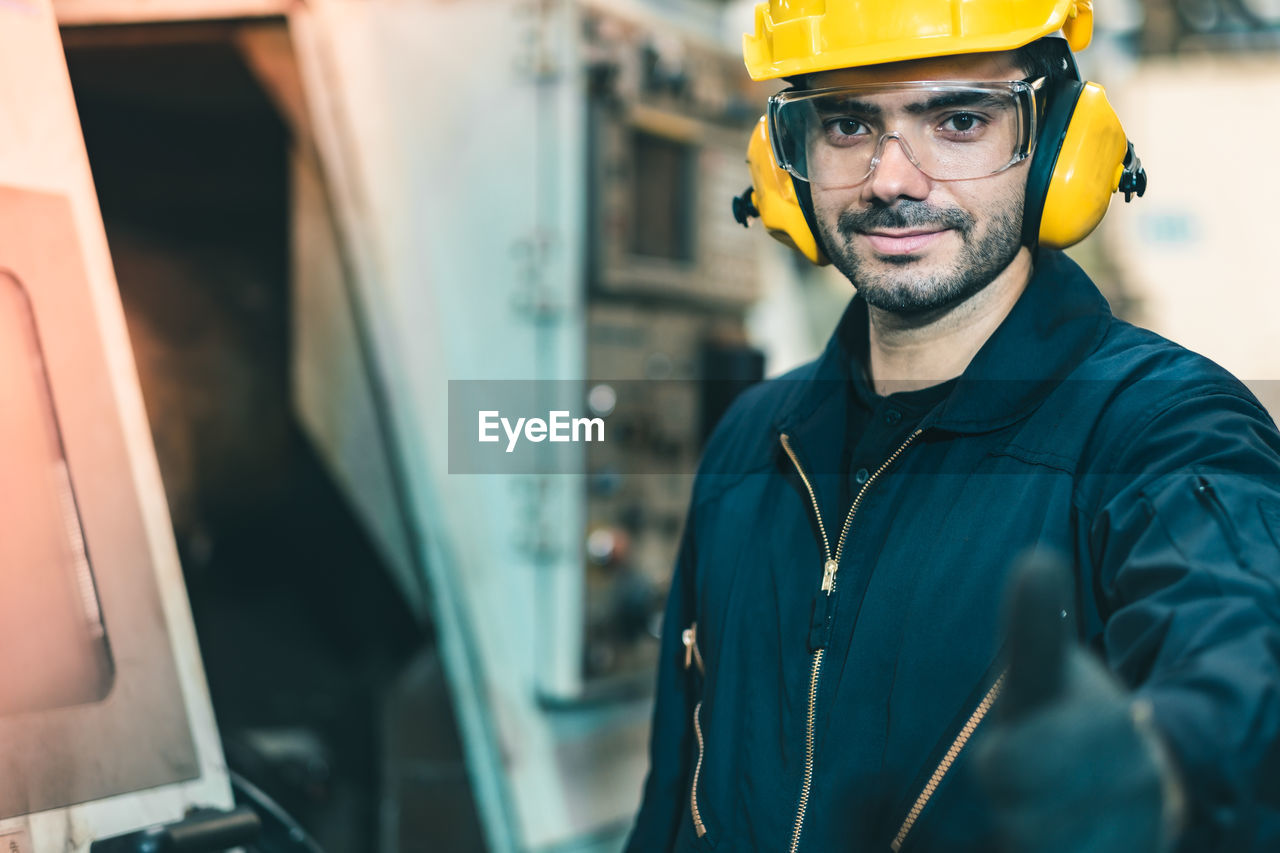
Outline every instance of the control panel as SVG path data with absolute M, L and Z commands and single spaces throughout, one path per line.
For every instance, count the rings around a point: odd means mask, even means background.
M 757 235 L 741 227 L 731 216 L 732 200 L 750 185 L 745 147 L 767 93 L 748 79 L 738 55 L 717 45 L 585 9 L 583 31 L 588 87 L 588 284 L 586 344 L 586 409 L 609 422 L 609 441 L 588 447 L 587 484 L 584 680 L 588 688 L 627 684 L 647 688 L 652 684 L 664 606 L 698 461 L 707 433 L 735 391 L 762 375 L 763 357 L 746 343 L 743 314 L 760 293 Z

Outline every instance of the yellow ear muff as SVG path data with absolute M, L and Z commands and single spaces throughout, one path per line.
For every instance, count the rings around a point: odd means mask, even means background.
M 1101 86 L 1089 81 L 1083 85 L 1066 129 L 1045 197 L 1039 231 L 1039 244 L 1049 248 L 1064 248 L 1083 240 L 1099 223 L 1107 211 L 1111 196 L 1119 188 L 1125 169 L 1128 144 L 1125 133 Z
M 798 200 L 792 176 L 777 164 L 768 136 L 766 119 L 761 117 L 750 139 L 747 155 L 753 186 L 750 200 L 769 234 L 786 245 L 798 251 L 815 264 L 823 265 L 829 262 L 819 248 Z

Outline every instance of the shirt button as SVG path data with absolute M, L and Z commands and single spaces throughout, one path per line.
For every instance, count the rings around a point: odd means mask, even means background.
M 888 409 L 884 414 L 884 419 L 885 423 L 891 426 L 898 424 L 902 418 L 902 413 L 895 409 Z
M 864 468 L 859 468 L 854 475 L 854 479 L 857 485 L 862 485 L 866 483 L 870 476 L 868 470 Z

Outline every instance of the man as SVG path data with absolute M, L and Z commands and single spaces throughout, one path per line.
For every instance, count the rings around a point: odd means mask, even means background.
M 1071 0 L 765 0 L 745 41 L 748 68 L 757 79 L 787 79 L 753 148 L 754 203 L 768 227 L 815 260 L 829 257 L 857 292 L 819 360 L 745 394 L 725 417 L 704 454 L 666 611 L 648 782 L 629 851 L 743 850 L 1088 851 L 1277 849 L 1280 774 L 1280 433 L 1249 391 L 1213 363 L 1113 317 L 1091 281 L 1059 251 L 1095 226 L 1112 191 L 1140 192 L 1146 179 L 1098 88 L 1079 82 L 1070 50 L 1088 44 L 1091 6 Z M 1030 549 L 1060 554 L 1071 568 L 1067 584 L 1040 560 L 1016 576 L 1005 633 L 1002 607 L 1016 558 Z

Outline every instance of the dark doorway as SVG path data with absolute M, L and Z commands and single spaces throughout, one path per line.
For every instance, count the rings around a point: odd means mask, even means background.
M 67 58 L 181 558 L 212 698 L 230 765 L 278 799 L 330 853 L 377 851 L 383 771 L 382 697 L 411 654 L 428 641 L 291 411 L 290 370 L 288 131 L 220 25 L 92 28 L 66 33 Z

